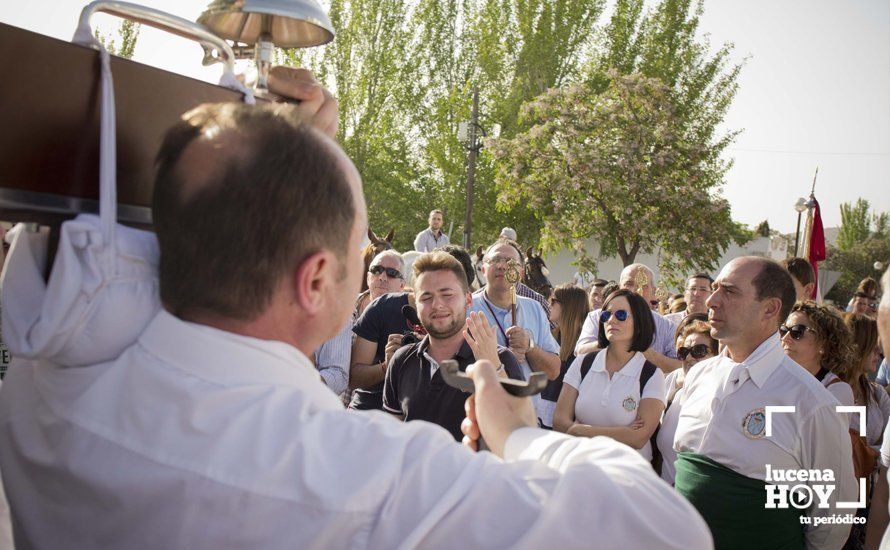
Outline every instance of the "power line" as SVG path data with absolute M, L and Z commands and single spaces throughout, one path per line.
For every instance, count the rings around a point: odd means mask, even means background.
M 781 154 L 819 155 L 846 156 L 890 156 L 890 153 L 851 152 L 808 151 L 786 150 L 771 149 L 743 148 L 731 147 L 726 149 L 731 151 L 750 152 L 762 153 Z

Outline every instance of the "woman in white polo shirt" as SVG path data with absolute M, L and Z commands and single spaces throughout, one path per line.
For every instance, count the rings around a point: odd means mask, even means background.
M 600 319 L 598 339 L 600 350 L 594 357 L 586 359 L 590 370 L 583 368 L 586 355 L 579 356 L 572 364 L 566 374 L 553 419 L 553 429 L 575 436 L 590 437 L 605 435 L 637 449 L 644 458 L 652 461 L 653 451 L 650 440 L 657 427 L 664 408 L 664 374 L 647 361 L 642 353 L 651 346 L 654 334 L 654 324 L 648 303 L 637 294 L 627 290 L 619 290 L 611 295 L 604 304 Z

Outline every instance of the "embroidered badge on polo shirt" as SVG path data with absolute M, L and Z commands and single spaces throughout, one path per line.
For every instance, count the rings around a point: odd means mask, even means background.
M 750 439 L 762 439 L 765 435 L 765 415 L 764 408 L 760 408 L 753 410 L 746 415 L 742 423 L 743 433 Z
M 628 396 L 623 400 L 622 405 L 625 410 L 630 412 L 635 410 L 637 407 L 637 402 L 632 396 Z

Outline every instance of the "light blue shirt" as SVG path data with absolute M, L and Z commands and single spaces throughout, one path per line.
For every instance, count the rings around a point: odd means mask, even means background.
M 316 367 L 320 375 L 329 389 L 338 395 L 348 390 L 351 356 L 353 320 L 349 319 L 343 329 L 335 336 L 321 345 L 314 354 Z
M 431 229 L 428 228 L 418 233 L 414 241 L 414 250 L 421 252 L 430 252 L 437 248 L 450 244 L 449 236 L 440 231 L 439 237 L 437 239 L 436 237 Z
M 887 386 L 890 382 L 890 366 L 888 362 L 886 357 L 881 363 L 878 369 L 877 374 L 875 381 L 878 384 L 882 386 Z
M 653 339 L 652 348 L 659 353 L 671 358 L 677 358 L 675 333 L 677 326 L 667 319 L 656 312 L 652 311 L 653 320 L 655 327 L 655 333 Z M 598 339 L 599 326 L 601 309 L 597 309 L 589 313 L 584 323 L 574 352 L 577 354 L 580 347 L 586 344 L 596 343 Z
M 518 326 L 530 332 L 536 346 L 549 353 L 558 354 L 560 348 L 550 331 L 549 321 L 540 304 L 535 300 L 517 295 L 517 306 Z M 473 294 L 473 303 L 469 311 L 482 311 L 495 331 L 500 346 L 509 347 L 509 343 L 505 336 L 506 329 L 514 325 L 510 309 L 503 309 L 493 304 L 485 297 L 484 290 L 479 290 Z M 543 410 L 540 395 L 534 395 L 533 400 L 539 418 L 546 414 Z M 523 361 L 520 365 L 523 375 L 527 380 L 532 371 L 527 361 Z

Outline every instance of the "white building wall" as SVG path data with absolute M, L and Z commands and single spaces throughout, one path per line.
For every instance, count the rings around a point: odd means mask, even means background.
M 721 267 L 736 257 L 750 255 L 767 257 L 780 261 L 788 256 L 787 244 L 784 238 L 777 236 L 775 237 L 757 237 L 747 244 L 741 247 L 733 243 L 726 250 L 718 263 L 719 268 L 711 273 L 712 277 L 717 275 Z M 549 269 L 551 282 L 555 285 L 572 282 L 574 276 L 578 268 L 572 264 L 575 258 L 572 250 L 562 250 L 557 253 L 545 256 L 545 261 Z M 617 280 L 623 267 L 621 260 L 617 257 L 598 260 L 598 269 L 594 276 L 608 280 Z M 652 254 L 638 254 L 635 261 L 649 266 L 655 273 L 656 279 L 660 279 L 658 264 L 658 251 Z M 599 250 L 599 246 L 597 242 L 591 239 L 585 242 L 588 253 L 595 257 Z

